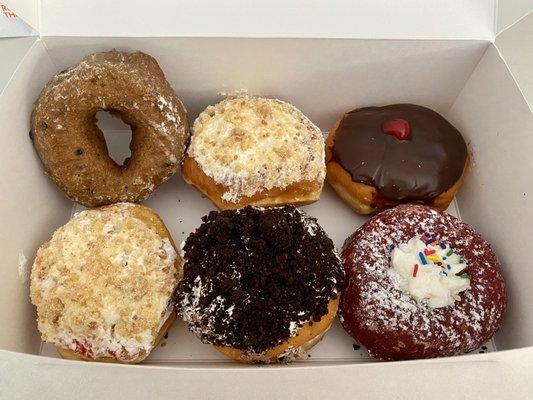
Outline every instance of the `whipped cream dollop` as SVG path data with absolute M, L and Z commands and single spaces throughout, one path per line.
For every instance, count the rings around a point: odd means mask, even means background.
M 427 300 L 428 305 L 432 308 L 446 307 L 453 304 L 455 300 L 460 300 L 459 293 L 470 288 L 470 278 L 467 273 L 461 273 L 467 266 L 466 261 L 447 244 L 436 240 L 429 235 L 425 234 L 421 236 L 416 235 L 407 242 L 394 247 L 391 253 L 391 273 L 397 277 L 402 289 L 418 300 Z

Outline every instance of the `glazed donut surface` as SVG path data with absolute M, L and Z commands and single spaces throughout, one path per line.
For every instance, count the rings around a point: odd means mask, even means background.
M 460 187 L 468 164 L 469 156 L 466 144 L 460 132 L 438 113 L 425 107 L 411 104 L 396 104 L 382 107 L 367 107 L 353 110 L 343 115 L 331 129 L 326 142 L 327 179 L 340 196 L 359 213 L 368 214 L 403 203 L 417 203 L 429 205 L 444 212 Z

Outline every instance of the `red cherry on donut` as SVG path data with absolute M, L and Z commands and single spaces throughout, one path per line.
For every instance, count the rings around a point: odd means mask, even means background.
M 399 140 L 406 140 L 410 139 L 411 128 L 409 124 L 406 120 L 399 118 L 388 120 L 382 124 L 382 129 L 383 133 L 394 136 Z

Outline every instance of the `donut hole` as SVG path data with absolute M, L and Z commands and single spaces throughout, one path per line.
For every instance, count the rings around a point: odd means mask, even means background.
M 128 162 L 131 156 L 130 144 L 132 139 L 132 131 L 130 126 L 124 122 L 118 116 L 107 111 L 99 111 L 96 115 L 97 125 L 104 135 L 108 150 L 109 157 L 119 166 L 125 166 Z

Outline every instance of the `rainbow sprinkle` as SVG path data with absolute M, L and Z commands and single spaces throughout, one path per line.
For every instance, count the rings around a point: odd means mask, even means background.
M 435 242 L 435 238 L 431 237 L 429 237 L 425 242 L 426 245 L 430 244 L 434 242 Z
M 423 265 L 428 265 L 428 263 L 423 253 L 421 252 L 419 252 L 419 257 Z
M 424 254 L 427 256 L 435 253 L 436 251 L 433 249 L 429 250 L 431 249 L 425 248 L 424 250 Z
M 428 260 L 435 262 L 435 263 L 440 262 L 440 257 L 438 255 L 434 254 L 430 255 L 427 255 L 426 258 Z

